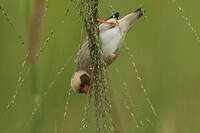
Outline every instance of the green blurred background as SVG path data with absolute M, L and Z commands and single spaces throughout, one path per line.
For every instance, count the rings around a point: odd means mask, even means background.
M 190 1 L 186 0 L 177 1 L 165 0 L 143 1 L 139 0 L 102 0 L 100 3 L 100 9 L 99 13 L 101 20 L 111 15 L 112 11 L 119 11 L 121 16 L 123 16 L 142 6 L 146 11 L 146 15 L 137 21 L 126 37 L 125 43 L 130 49 L 128 52 L 124 46 L 118 59 L 108 68 L 108 76 L 111 80 L 113 110 L 112 115 L 117 128 L 115 132 L 122 133 L 200 133 L 200 107 L 199 103 L 200 97 L 200 63 L 199 59 L 200 55 L 200 42 L 195 34 L 200 30 L 199 6 L 200 2 L 194 0 Z M 45 5 L 45 14 L 42 19 L 42 25 L 40 35 L 40 47 L 46 46 L 33 70 L 28 71 L 27 66 L 21 70 L 21 66 L 24 61 L 24 57 L 27 49 L 29 35 L 30 19 L 35 1 L 21 0 L 0 0 L 3 9 L 0 13 L 0 116 L 0 133 L 73 133 L 78 132 L 81 127 L 81 120 L 87 118 L 88 126 L 87 133 L 95 133 L 95 114 L 93 104 L 88 112 L 88 117 L 84 117 L 84 108 L 88 101 L 88 96 L 71 92 L 68 105 L 66 121 L 63 118 L 71 77 L 75 69 L 75 63 L 76 53 L 81 43 L 84 41 L 85 33 L 81 19 L 77 11 L 69 0 L 49 0 Z M 140 87 L 140 83 L 136 78 L 136 74 L 132 65 L 132 53 L 134 57 L 140 75 L 143 79 L 143 83 L 147 91 L 148 95 L 147 97 Z M 12 100 L 16 90 L 17 92 L 15 103 L 9 108 L 6 107 Z M 25 80 L 21 87 L 17 87 L 19 77 L 25 77 Z M 157 118 L 152 112 L 148 99 L 154 107 L 157 114 Z M 185 12 L 178 10 L 179 5 Z M 20 44 L 24 41 L 24 47 Z M 130 115 L 134 112 L 134 118 Z M 182 18 L 187 16 L 188 20 Z M 53 83 L 53 87 L 48 87 Z M 22 72 L 22 76 L 18 75 Z M 44 42 L 49 39 L 47 43 Z M 40 106 L 37 107 L 38 102 Z

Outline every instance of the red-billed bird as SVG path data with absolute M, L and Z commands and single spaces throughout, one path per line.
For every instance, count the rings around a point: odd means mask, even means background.
M 97 19 L 98 22 L 102 24 L 99 25 L 99 36 L 101 43 L 102 52 L 103 60 L 102 62 L 106 63 L 107 66 L 111 64 L 116 58 L 119 54 L 120 53 L 120 49 L 128 31 L 129 31 L 135 21 L 141 17 L 145 13 L 143 9 L 141 8 L 140 8 L 135 11 L 127 15 L 120 19 L 118 19 L 119 17 L 119 13 L 115 13 L 114 15 L 110 17 L 106 20 L 103 20 Z M 71 87 L 75 92 L 82 93 L 89 93 L 90 81 L 92 74 L 92 68 L 93 70 L 91 63 L 90 52 L 88 46 L 88 40 L 86 37 L 86 39 L 82 45 L 78 53 L 77 64 L 77 70 L 74 74 L 71 81 Z

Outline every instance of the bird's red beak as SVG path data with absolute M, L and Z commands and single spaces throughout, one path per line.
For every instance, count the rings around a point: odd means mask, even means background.
M 89 93 L 89 85 L 85 85 L 84 89 L 83 87 L 81 91 L 83 93 Z

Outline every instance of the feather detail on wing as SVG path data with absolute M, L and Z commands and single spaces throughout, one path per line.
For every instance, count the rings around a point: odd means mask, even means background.
M 77 64 L 77 68 L 78 70 L 76 71 L 83 70 L 84 70 L 88 72 L 89 74 L 90 69 L 89 71 L 90 64 L 91 66 L 90 52 L 88 46 L 89 42 L 87 37 L 86 39 L 82 45 L 77 55 L 78 56 L 77 58 L 77 62 L 76 60 Z

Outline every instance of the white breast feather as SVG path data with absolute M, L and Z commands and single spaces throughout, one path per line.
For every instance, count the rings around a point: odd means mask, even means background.
M 120 30 L 118 26 L 115 27 L 110 29 L 102 32 L 100 33 L 100 37 L 102 44 L 102 49 L 104 57 L 106 57 L 110 56 L 115 52 L 118 47 L 120 47 L 122 39 L 122 33 L 121 35 Z

